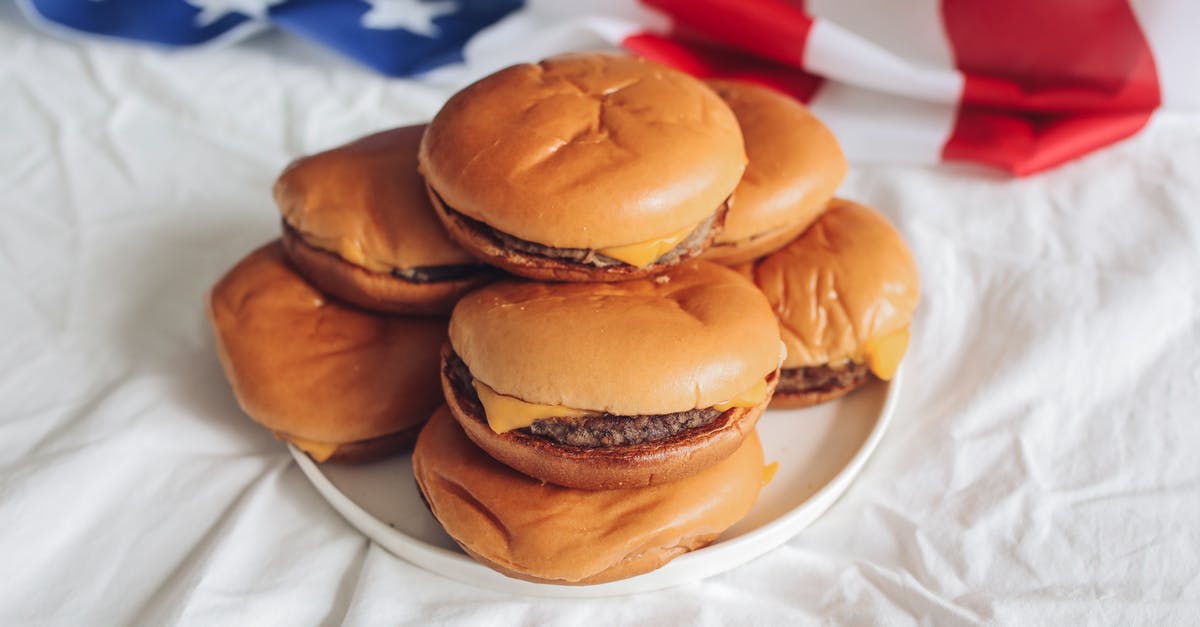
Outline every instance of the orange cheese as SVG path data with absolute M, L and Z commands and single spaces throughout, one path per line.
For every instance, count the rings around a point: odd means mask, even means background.
M 476 379 L 473 383 L 483 408 L 489 425 L 495 433 L 502 433 L 530 426 L 536 421 L 549 418 L 578 417 L 598 414 L 602 412 L 552 405 L 535 404 L 497 392 L 492 388 Z M 714 404 L 714 408 L 724 412 L 733 407 L 753 407 L 761 403 L 766 397 L 767 388 L 765 380 L 761 380 L 729 401 Z
M 279 433 L 275 433 L 277 438 L 288 442 L 309 454 L 316 462 L 323 462 L 329 459 L 339 446 L 338 444 L 308 440 L 285 434 Z
M 774 461 L 763 467 L 762 486 L 769 484 L 776 474 L 779 468 L 779 461 Z
M 760 380 L 747 389 L 738 394 L 729 400 L 716 403 L 712 406 L 716 409 L 723 412 L 735 407 L 747 408 L 756 406 L 764 400 L 767 392 L 766 380 Z
M 637 243 L 596 249 L 601 253 L 605 255 L 637 267 L 644 267 L 650 264 L 672 249 L 689 235 L 697 227 L 691 226 L 658 238 Z
M 334 254 L 350 263 L 376 273 L 389 273 L 393 268 L 386 264 L 380 263 L 366 256 L 362 241 L 358 239 L 345 237 L 323 237 L 308 233 L 303 233 L 302 238 L 309 245 Z
M 865 361 L 872 372 L 881 379 L 890 380 L 895 374 L 906 351 L 910 336 L 909 329 L 905 327 L 882 336 L 867 341 L 864 345 Z
M 489 425 L 496 434 L 526 427 L 538 420 L 555 417 L 576 417 L 590 415 L 598 412 L 576 409 L 560 406 L 535 404 L 496 392 L 493 388 L 475 379 L 474 385 L 484 410 Z

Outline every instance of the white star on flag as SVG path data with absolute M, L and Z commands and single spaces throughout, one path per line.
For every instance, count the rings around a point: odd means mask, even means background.
M 416 0 L 367 0 L 371 7 L 362 19 L 362 25 L 367 28 L 380 29 L 393 29 L 400 28 L 430 38 L 438 37 L 440 30 L 433 22 L 434 18 L 453 13 L 459 9 L 458 2 L 454 0 L 438 0 L 430 2 L 420 2 Z
M 189 4 L 200 9 L 195 19 L 197 26 L 202 27 L 211 24 L 230 13 L 239 13 L 254 18 L 264 18 L 270 6 L 281 3 L 286 0 L 184 0 Z

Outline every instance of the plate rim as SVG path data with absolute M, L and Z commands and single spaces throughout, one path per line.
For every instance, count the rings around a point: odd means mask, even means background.
M 343 519 L 367 538 L 395 556 L 434 574 L 482 589 L 537 596 L 573 597 L 577 598 L 613 596 L 643 592 L 683 585 L 739 567 L 775 549 L 797 535 L 823 514 L 843 496 L 877 448 L 893 418 L 898 403 L 905 370 L 903 365 L 891 380 L 882 382 L 888 386 L 882 407 L 867 437 L 843 467 L 824 485 L 797 506 L 767 523 L 735 538 L 724 540 L 682 555 L 654 571 L 617 581 L 587 585 L 569 585 L 532 582 L 508 577 L 480 564 L 464 553 L 437 546 L 398 530 L 369 513 L 343 492 L 321 471 L 320 466 L 295 446 L 287 444 L 289 451 L 304 475 L 326 501 Z M 503 588 L 478 580 L 498 576 Z M 707 567 L 697 568 L 691 563 L 703 559 L 708 560 Z M 684 576 L 663 577 L 676 570 Z

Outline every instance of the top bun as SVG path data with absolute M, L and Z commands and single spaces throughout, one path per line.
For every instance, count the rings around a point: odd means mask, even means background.
M 417 154 L 425 124 L 380 132 L 327 151 L 298 159 L 286 168 L 274 185 L 274 196 L 285 222 L 298 232 L 307 244 L 333 253 L 353 264 L 378 273 L 422 267 L 476 263 L 474 258 L 453 242 L 445 232 L 432 207 L 417 168 Z
M 741 127 L 749 160 L 745 173 L 733 194 L 723 231 L 717 235 L 715 244 L 706 257 L 734 263 L 750 259 L 772 251 L 740 248 L 738 258 L 727 258 L 731 251 L 722 244 L 738 244 L 783 228 L 797 235 L 820 214 L 847 172 L 847 164 L 837 140 L 825 125 L 796 100 L 764 87 L 736 81 L 713 80 L 707 82 L 732 109 Z M 787 240 L 775 243 L 776 250 Z
M 621 55 L 592 53 L 560 56 L 535 64 L 515 65 L 480 80 L 453 96 L 431 122 L 420 150 L 421 168 L 429 184 L 448 207 L 515 237 L 552 247 L 597 248 L 634 244 L 680 231 L 714 214 L 737 185 L 746 163 L 739 126 L 728 106 L 703 83 L 685 74 L 645 60 Z
M 864 343 L 909 326 L 919 299 L 919 278 L 915 262 L 908 248 L 895 228 L 877 211 L 850 201 L 835 199 L 810 227 L 789 245 L 745 268 L 776 310 L 787 353 L 783 368 L 795 368 L 835 363 L 845 360 L 862 361 Z
M 446 321 L 432 318 L 405 318 L 371 314 L 326 298 L 307 283 L 288 265 L 278 240 L 259 249 L 242 260 L 214 286 L 209 296 L 208 313 L 215 332 L 218 355 L 241 406 L 253 419 L 279 434 L 326 443 L 352 442 L 392 434 L 422 423 L 441 402 L 438 367 L 440 348 L 446 337 Z
M 777 370 L 780 354 L 778 326 L 768 303 L 755 287 L 734 271 L 703 261 L 687 263 L 658 278 L 607 284 L 545 284 L 503 280 L 466 295 L 456 306 L 450 322 L 450 344 L 477 379 L 499 392 L 528 402 L 624 415 L 664 414 L 708 407 L 735 397 Z

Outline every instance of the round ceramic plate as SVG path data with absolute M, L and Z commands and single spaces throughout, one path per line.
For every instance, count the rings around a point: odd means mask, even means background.
M 710 546 L 688 553 L 649 573 L 619 581 L 587 586 L 568 586 L 533 583 L 506 577 L 470 559 L 444 531 L 426 508 L 415 484 L 409 454 L 362 466 L 319 465 L 293 446 L 292 455 L 315 487 L 347 521 L 390 552 L 425 569 L 462 582 L 503 592 L 562 597 L 592 597 L 642 592 L 683 584 L 734 568 L 781 545 L 826 511 L 846 490 L 880 441 L 895 407 L 900 380 L 899 375 L 890 383 L 874 381 L 847 397 L 811 409 L 767 411 L 758 423 L 766 460 L 779 462 L 778 470 L 747 516 Z

